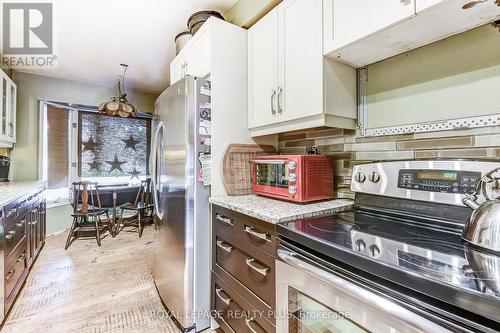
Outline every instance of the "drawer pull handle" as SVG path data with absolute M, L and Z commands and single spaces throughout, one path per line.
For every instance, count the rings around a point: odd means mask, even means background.
M 216 219 L 217 219 L 223 222 L 224 223 L 225 223 L 232 226 L 233 224 L 232 220 L 231 219 L 226 217 L 222 215 L 217 213 L 216 215 Z
M 15 236 L 16 232 L 15 230 L 12 230 L 8 232 L 6 236 L 6 239 L 11 239 Z
M 231 246 L 223 245 L 226 244 L 222 241 L 221 240 L 217 240 L 217 246 L 228 253 L 230 253 L 233 247 Z
M 254 321 L 256 321 L 252 318 L 246 318 L 245 321 L 246 326 L 247 326 L 252 333 L 259 333 L 254 329 L 252 328 L 250 323 Z
M 244 231 L 260 239 L 268 241 L 267 240 L 267 235 L 266 233 L 256 232 L 253 228 L 249 226 L 245 226 L 245 230 Z
M 17 262 L 20 262 L 26 259 L 26 254 L 23 253 L 17 260 Z
M 15 267 L 14 269 L 10 271 L 7 275 L 5 279 L 7 280 L 5 281 L 7 281 L 12 278 L 15 274 L 16 272 Z
M 267 276 L 267 272 L 268 268 L 261 268 L 256 266 L 255 263 L 255 259 L 251 258 L 253 259 L 246 259 L 246 262 L 247 266 L 248 266 L 260 274 L 264 276 Z
M 225 303 L 226 305 L 230 305 L 230 302 L 233 300 L 230 298 L 226 298 L 222 297 L 221 292 L 224 291 L 220 288 L 216 288 L 216 293 L 219 299 Z
M 17 212 L 17 208 L 12 208 L 14 209 L 11 209 L 7 215 L 8 218 L 14 214 L 18 213 Z

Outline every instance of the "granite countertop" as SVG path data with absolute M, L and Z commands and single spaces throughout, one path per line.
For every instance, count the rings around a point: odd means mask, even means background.
M 345 210 L 351 207 L 354 201 L 346 199 L 338 199 L 307 204 L 299 204 L 283 201 L 273 199 L 255 195 L 246 195 L 244 196 L 215 196 L 210 198 L 210 203 L 262 220 L 274 224 L 303 218 L 307 218 L 329 214 Z
M 0 183 L 0 207 L 2 207 L 22 196 L 37 188 L 40 184 L 45 183 L 42 181 L 24 181 L 20 182 L 12 182 Z

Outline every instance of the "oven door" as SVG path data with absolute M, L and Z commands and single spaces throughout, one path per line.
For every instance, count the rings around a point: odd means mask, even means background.
M 363 287 L 349 278 L 318 263 L 320 259 L 302 255 L 280 244 L 276 266 L 277 292 L 277 319 L 276 323 L 277 333 L 295 333 L 338 332 L 361 333 L 365 332 L 382 333 L 425 333 L 429 332 L 438 333 L 451 331 L 395 302 L 388 297 L 384 297 L 367 287 Z
M 289 175 L 288 160 L 284 159 L 274 159 L 276 160 L 264 159 L 260 160 L 256 159 L 252 161 L 253 165 L 253 191 L 256 193 L 279 198 L 289 198 Z

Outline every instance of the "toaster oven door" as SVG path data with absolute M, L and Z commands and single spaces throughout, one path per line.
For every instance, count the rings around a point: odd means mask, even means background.
M 253 160 L 254 168 L 253 189 L 255 193 L 266 195 L 274 197 L 285 198 L 289 198 L 289 169 L 287 164 L 288 160 L 276 160 Z

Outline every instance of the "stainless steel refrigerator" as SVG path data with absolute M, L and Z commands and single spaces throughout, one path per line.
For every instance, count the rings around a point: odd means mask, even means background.
M 151 159 L 151 169 L 157 225 L 153 270 L 153 277 L 161 299 L 182 330 L 186 332 L 198 332 L 210 327 L 209 311 L 210 307 L 210 251 L 209 186 L 210 134 L 211 113 L 210 106 L 210 87 L 208 81 L 192 77 L 186 77 L 171 86 L 161 94 L 155 104 Z

